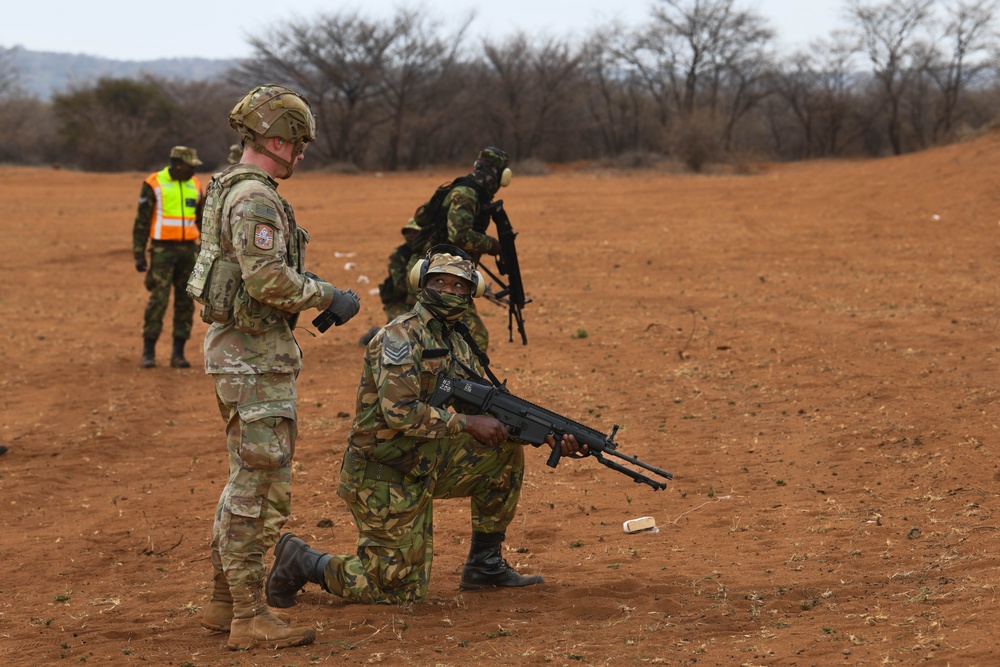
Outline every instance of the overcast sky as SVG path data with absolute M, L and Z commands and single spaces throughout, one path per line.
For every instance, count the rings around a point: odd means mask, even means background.
M 504 36 L 523 29 L 527 34 L 566 37 L 581 36 L 616 19 L 632 27 L 648 20 L 654 0 L 496 0 L 489 2 L 462 0 L 373 0 L 338 2 L 334 0 L 242 0 L 231 2 L 164 3 L 111 0 L 76 2 L 69 0 L 13 0 L 5 3 L 0 22 L 0 47 L 21 46 L 28 50 L 92 55 L 121 60 L 146 60 L 175 57 L 238 58 L 250 55 L 246 36 L 266 34 L 269 19 L 283 23 L 292 18 L 307 18 L 325 11 L 356 10 L 367 18 L 389 18 L 397 8 L 421 8 L 430 16 L 438 18 L 447 26 L 456 25 L 473 10 L 477 13 L 469 34 Z M 737 7 L 754 9 L 767 18 L 777 32 L 778 42 L 787 49 L 806 46 L 813 38 L 828 36 L 834 28 L 843 27 L 842 13 L 846 0 L 737 0 Z

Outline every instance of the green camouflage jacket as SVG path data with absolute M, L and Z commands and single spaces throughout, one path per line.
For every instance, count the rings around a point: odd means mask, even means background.
M 450 191 L 442 205 L 448 209 L 447 223 L 448 229 L 448 242 L 471 254 L 477 260 L 480 254 L 487 253 L 493 246 L 493 239 L 484 233 L 489 220 L 485 220 L 485 226 L 478 220 L 481 213 L 481 207 L 477 192 L 474 188 L 467 186 L 459 186 Z
M 482 375 L 482 368 L 466 343 L 457 333 L 451 332 L 445 337 L 444 327 L 418 302 L 412 310 L 389 323 L 370 341 L 365 354 L 363 372 L 357 395 L 356 414 L 348 439 L 350 447 L 367 460 L 385 463 L 405 473 L 413 471 L 419 462 L 415 460 L 417 446 L 430 439 L 446 438 L 464 431 L 466 420 L 465 415 L 430 406 L 427 402 L 435 389 L 439 375 L 444 374 L 454 377 L 471 378 L 458 362 Z

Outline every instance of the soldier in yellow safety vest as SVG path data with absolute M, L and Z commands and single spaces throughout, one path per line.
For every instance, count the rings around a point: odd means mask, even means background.
M 148 176 L 143 183 L 133 230 L 133 247 L 136 271 L 146 273 L 144 284 L 150 295 L 144 317 L 141 368 L 155 367 L 155 345 L 161 333 L 172 286 L 174 294 L 173 345 L 170 361 L 171 368 L 190 368 L 190 363 L 184 358 L 184 345 L 190 337 L 194 310 L 193 300 L 185 290 L 198 254 L 204 192 L 200 180 L 194 176 L 195 168 L 202 165 L 195 149 L 176 145 L 171 151 L 169 166 Z M 145 255 L 148 241 L 150 256 L 148 263 Z

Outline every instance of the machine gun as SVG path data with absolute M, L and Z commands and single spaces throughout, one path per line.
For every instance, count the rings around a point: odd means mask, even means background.
M 509 218 L 504 209 L 502 200 L 498 200 L 484 208 L 496 225 L 501 254 L 497 258 L 497 272 L 507 278 L 506 284 L 495 274 L 483 265 L 479 267 L 501 286 L 501 290 L 492 295 L 494 301 L 507 304 L 509 316 L 508 320 L 509 340 L 513 342 L 513 324 L 515 320 L 523 344 L 528 344 L 521 311 L 525 305 L 531 301 L 525 297 L 515 244 L 515 238 L 517 233 L 513 231 Z
M 615 424 L 608 436 L 603 433 L 526 401 L 511 394 L 504 383 L 497 386 L 482 384 L 464 379 L 441 376 L 428 404 L 438 408 L 450 399 L 454 399 L 492 415 L 506 426 L 509 434 L 537 447 L 544 443 L 547 435 L 553 435 L 557 443 L 546 463 L 550 467 L 556 467 L 561 457 L 561 451 L 558 444 L 564 434 L 572 434 L 580 445 L 587 445 L 588 451 L 582 455 L 571 455 L 571 459 L 592 456 L 602 464 L 631 478 L 634 482 L 649 485 L 655 490 L 665 489 L 668 485 L 605 457 L 617 457 L 667 480 L 673 480 L 673 474 L 643 462 L 633 455 L 629 456 L 618 452 L 614 437 L 619 427 Z

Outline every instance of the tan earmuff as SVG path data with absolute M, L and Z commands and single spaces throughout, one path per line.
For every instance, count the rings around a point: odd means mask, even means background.
M 512 177 L 512 172 L 510 168 L 504 168 L 499 180 L 500 187 L 506 187 L 510 184 Z

